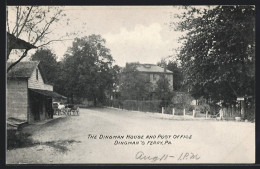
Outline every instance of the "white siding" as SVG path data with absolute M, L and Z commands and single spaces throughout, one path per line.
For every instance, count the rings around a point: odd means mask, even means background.
M 162 74 L 159 73 L 151 73 L 150 76 L 150 82 L 152 83 L 153 89 L 153 91 L 156 87 L 156 84 L 159 79 L 160 79 L 160 75 Z M 173 89 L 173 75 L 171 74 L 167 74 L 166 77 L 168 80 L 170 85 L 170 89 L 174 90 Z
M 169 82 L 170 86 L 170 87 L 173 91 L 173 75 L 171 74 L 167 74 L 167 78 Z
M 52 85 L 44 84 L 45 91 L 46 90 L 53 91 L 53 86 Z
M 36 78 L 36 69 L 35 69 L 32 74 L 30 78 L 28 80 L 28 88 L 35 89 L 46 90 L 53 91 L 53 86 L 51 85 L 45 84 L 41 75 L 40 71 L 38 71 L 38 81 Z M 37 68 L 38 70 L 38 67 Z

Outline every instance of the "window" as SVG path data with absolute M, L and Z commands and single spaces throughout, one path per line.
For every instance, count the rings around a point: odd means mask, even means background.
M 156 81 L 156 76 L 157 75 L 153 74 L 153 80 Z
M 38 69 L 36 69 L 36 80 L 38 80 Z

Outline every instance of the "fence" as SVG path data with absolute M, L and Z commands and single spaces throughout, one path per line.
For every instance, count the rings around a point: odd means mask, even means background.
M 150 112 L 154 112 L 168 114 L 173 114 L 173 108 L 174 110 L 174 115 L 178 116 L 182 116 L 184 115 L 188 116 L 201 117 L 216 117 L 218 114 L 220 107 L 221 106 L 215 105 L 207 105 L 209 104 L 201 105 L 186 105 L 181 103 L 177 104 L 171 104 L 167 106 L 162 109 L 163 105 L 161 100 L 137 101 L 139 100 L 123 100 L 125 101 L 115 99 L 113 100 L 107 100 L 106 105 L 110 107 L 112 107 L 129 110 L 137 111 Z M 241 108 L 237 106 L 228 106 L 223 109 L 224 114 L 223 114 L 225 119 L 230 120 L 234 120 L 236 116 L 237 117 L 241 117 Z M 245 114 L 244 118 L 252 122 L 255 118 L 255 111 L 253 107 L 245 107 L 245 111 L 244 109 Z M 184 110 L 185 108 L 185 112 L 184 114 Z
M 137 100 L 126 100 L 122 101 L 122 100 L 115 99 L 113 100 L 107 100 L 106 106 L 123 109 L 137 111 L 149 112 L 162 113 L 162 109 L 163 105 L 164 102 L 160 100 L 139 101 Z M 163 108 L 164 110 L 163 114 L 173 114 L 173 109 L 174 107 L 175 111 L 174 115 L 184 115 L 184 108 L 185 110 L 185 114 L 188 115 L 193 115 L 193 110 L 185 107 L 183 104 L 172 104 L 165 107 Z
M 234 119 L 236 117 L 241 117 L 241 108 L 238 106 L 228 106 L 223 109 L 224 115 L 225 118 Z M 244 119 L 246 119 L 250 121 L 253 121 L 255 118 L 255 109 L 252 107 L 245 107 L 244 112 Z
M 161 112 L 161 106 L 160 108 L 161 101 L 159 100 L 140 101 L 136 100 L 123 100 L 125 101 L 115 99 L 113 100 L 111 100 L 107 101 L 106 105 L 110 107 L 113 107 L 123 109 L 136 111 L 151 112 Z

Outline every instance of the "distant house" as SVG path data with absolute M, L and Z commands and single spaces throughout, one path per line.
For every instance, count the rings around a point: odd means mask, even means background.
M 148 92 L 149 92 L 148 97 L 142 99 L 156 99 L 155 90 L 157 86 L 157 83 L 160 78 L 164 76 L 168 81 L 170 90 L 173 91 L 173 72 L 163 68 L 154 64 L 150 64 L 132 63 L 126 63 L 126 67 L 128 67 L 128 65 L 133 68 L 134 68 L 137 70 L 138 74 L 142 75 L 141 77 L 146 84 L 147 84 L 147 88 Z M 112 93 L 112 94 L 110 97 L 111 100 L 120 98 L 121 93 L 120 88 L 120 84 L 119 86 L 116 86 Z M 121 78 L 128 74 L 125 74 L 124 72 L 124 68 L 122 68 L 121 71 L 120 78 Z
M 11 69 L 7 74 L 7 107 L 6 112 L 7 119 L 15 119 L 24 122 L 32 123 L 38 121 L 47 119 L 53 117 L 52 110 L 52 98 L 66 98 L 58 93 L 53 92 L 53 86 L 45 83 L 46 81 L 39 62 L 35 61 L 31 61 L 29 62 L 20 62 Z M 7 67 L 12 63 L 7 62 Z
M 172 72 L 168 70 L 153 64 L 137 64 L 137 70 L 149 78 L 151 83 L 152 83 L 152 90 L 154 90 L 155 89 L 157 84 L 156 84 L 158 80 L 159 80 L 161 75 L 165 75 L 167 80 L 168 80 L 170 89 L 174 90 L 173 89 L 173 72 Z

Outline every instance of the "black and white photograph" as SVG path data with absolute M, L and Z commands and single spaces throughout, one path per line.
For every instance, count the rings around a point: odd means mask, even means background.
M 6 164 L 156 164 L 255 164 L 255 57 L 256 7 L 252 5 L 202 5 L 126 6 L 106 5 L 70 6 L 46 5 L 42 6 L 8 5 L 6 9 L 6 155 Z

